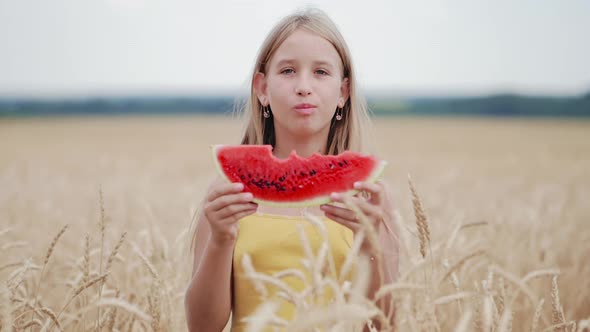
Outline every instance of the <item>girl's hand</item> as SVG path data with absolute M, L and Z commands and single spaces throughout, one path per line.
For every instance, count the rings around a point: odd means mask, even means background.
M 243 184 L 239 183 L 222 183 L 211 186 L 204 205 L 204 214 L 210 226 L 212 240 L 217 244 L 223 244 L 232 243 L 237 239 L 238 225 L 238 221 L 242 218 L 256 212 L 258 205 L 252 201 L 253 195 L 247 192 L 243 192 Z
M 374 228 L 379 231 L 381 225 L 388 227 L 392 218 L 392 214 L 393 208 L 392 203 L 384 187 L 383 183 L 379 181 L 375 183 L 367 182 L 358 182 L 353 185 L 355 189 L 368 193 L 369 197 L 365 198 L 358 194 L 352 197 L 347 197 L 338 193 L 333 193 L 331 196 L 332 201 L 345 204 L 352 204 L 357 206 L 359 210 L 363 213 Z M 326 217 L 347 227 L 355 234 L 363 227 L 355 212 L 351 209 L 330 204 L 325 204 L 320 207 L 324 212 Z

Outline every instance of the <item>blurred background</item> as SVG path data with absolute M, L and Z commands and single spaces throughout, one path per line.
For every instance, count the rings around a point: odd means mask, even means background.
M 297 9 L 312 6 L 325 10 L 340 28 L 352 51 L 360 83 L 375 115 L 458 115 L 587 116 L 590 111 L 590 42 L 590 2 L 583 0 L 543 1 L 380 1 L 372 0 L 360 5 L 355 2 L 329 1 L 269 1 L 99 0 L 87 2 L 64 0 L 46 2 L 2 0 L 0 6 L 0 116 L 11 116 L 64 114 L 159 113 L 228 113 L 236 97 L 248 93 L 247 83 L 257 50 L 267 33 L 279 19 Z
M 114 325 L 118 330 L 153 330 L 184 331 L 183 295 L 190 276 L 192 257 L 187 245 L 193 218 L 215 173 L 208 146 L 239 143 L 243 124 L 232 115 L 237 102 L 249 93 L 248 81 L 258 48 L 277 20 L 297 9 L 313 6 L 326 11 L 339 27 L 351 50 L 359 81 L 373 116 L 376 153 L 389 162 L 384 175 L 400 215 L 402 246 L 400 272 L 419 271 L 405 281 L 418 284 L 446 276 L 448 267 L 473 254 L 466 266 L 456 265 L 458 285 L 435 289 L 428 299 L 451 295 L 455 288 L 474 293 L 474 309 L 488 295 L 495 265 L 518 279 L 536 270 L 559 271 L 558 284 L 566 321 L 590 319 L 590 226 L 590 1 L 584 0 L 406 0 L 326 1 L 54 0 L 0 0 L 0 271 L 0 282 L 21 275 L 18 298 L 42 299 L 43 305 L 58 310 L 63 305 L 65 291 L 74 288 L 85 256 L 90 256 L 90 277 L 101 274 L 98 256 L 106 258 L 124 231 L 128 234 L 114 261 L 104 294 L 118 297 L 155 316 L 151 323 L 120 313 Z M 432 241 L 432 264 L 422 264 L 407 174 L 412 177 L 429 219 Z M 536 300 L 546 298 L 540 328 L 551 326 L 551 278 L 539 277 L 526 282 Z M 520 296 L 513 309 L 515 331 L 529 331 L 536 304 Z M 74 301 L 61 320 L 65 330 L 82 331 L 78 310 L 96 299 L 91 297 L 80 302 Z M 438 321 L 443 332 L 457 325 L 462 306 L 437 306 Z M 47 271 L 39 271 L 54 235 L 66 224 L 70 226 L 57 243 Z M 518 294 L 519 286 L 506 280 L 506 287 L 494 282 L 494 294 Z M 139 253 L 153 265 L 165 287 L 157 288 Z M 154 309 L 154 298 L 168 299 L 161 312 Z M 21 307 L 14 303 L 13 317 L 21 317 Z

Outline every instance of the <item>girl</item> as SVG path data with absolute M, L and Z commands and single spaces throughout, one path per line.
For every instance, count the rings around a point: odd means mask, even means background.
M 359 95 L 349 51 L 344 40 L 333 22 L 322 11 L 309 9 L 286 17 L 272 30 L 259 51 L 251 81 L 251 93 L 245 107 L 245 113 L 249 119 L 241 144 L 271 144 L 275 157 L 286 158 L 293 149 L 301 157 L 308 157 L 317 152 L 323 154 L 338 154 L 346 150 L 360 151 L 364 149 L 363 136 L 368 119 L 366 106 Z M 241 183 L 228 183 L 216 178 L 210 186 L 199 215 L 193 240 L 194 260 L 192 277 L 185 296 L 185 304 L 188 326 L 191 331 L 222 331 L 232 313 L 232 331 L 243 331 L 246 325 L 241 320 L 251 314 L 262 301 L 249 280 L 245 277 L 241 259 L 245 253 L 249 254 L 257 271 L 269 274 L 291 268 L 300 268 L 303 255 L 296 225 L 306 223 L 300 210 L 259 206 L 252 202 L 252 195 L 244 191 Z M 377 271 L 377 264 L 371 264 L 372 273 L 367 296 L 371 297 L 381 285 L 380 272 L 385 283 L 392 283 L 397 273 L 397 242 L 392 234 L 387 231 L 392 220 L 392 203 L 382 184 L 378 183 L 356 183 L 355 187 L 369 195 L 353 197 L 353 201 L 378 230 L 382 252 L 388 253 L 383 265 L 383 271 Z M 328 204 L 310 210 L 315 215 L 323 215 L 337 272 L 360 225 L 354 212 L 338 204 Z M 294 308 L 287 302 L 282 302 L 278 314 L 285 319 L 291 319 Z M 361 251 L 371 257 L 377 250 L 367 241 L 361 247 Z M 301 280 L 296 278 L 285 278 L 286 282 L 295 289 L 302 289 Z M 335 192 L 330 198 L 336 203 L 343 203 L 343 196 Z M 311 245 L 317 249 L 322 238 L 310 236 Z

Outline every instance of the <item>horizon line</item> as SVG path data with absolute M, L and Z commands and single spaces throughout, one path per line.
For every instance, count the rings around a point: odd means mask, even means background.
M 161 98 L 172 97 L 200 97 L 204 96 L 221 97 L 240 97 L 245 96 L 249 93 L 243 88 L 235 87 L 197 87 L 193 88 L 183 87 L 178 88 L 162 87 L 150 87 L 146 88 L 116 88 L 104 89 L 56 90 L 0 91 L 0 99 L 38 99 L 42 100 L 61 99 L 123 98 L 128 97 L 143 98 L 152 96 Z M 523 96 L 577 97 L 590 93 L 590 84 L 584 88 L 579 88 L 575 91 L 559 89 L 543 89 L 536 87 L 497 86 L 489 88 L 477 87 L 472 88 L 456 87 L 405 87 L 401 86 L 383 87 L 371 87 L 361 88 L 361 94 L 367 98 L 381 98 L 385 97 L 394 98 L 429 97 L 480 97 L 511 94 Z

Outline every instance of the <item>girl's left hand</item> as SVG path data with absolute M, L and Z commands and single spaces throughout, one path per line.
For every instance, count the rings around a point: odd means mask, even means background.
M 390 198 L 384 187 L 383 183 L 379 181 L 375 183 L 367 182 L 357 182 L 353 185 L 355 189 L 369 194 L 369 198 L 365 198 L 358 194 L 351 197 L 346 197 L 342 194 L 338 193 L 332 193 L 331 198 L 333 202 L 354 204 L 367 218 L 370 223 L 376 230 L 380 229 L 379 225 L 387 223 L 386 228 L 392 217 L 393 206 Z M 347 227 L 355 234 L 360 230 L 362 226 L 355 212 L 351 209 L 330 204 L 325 204 L 320 207 L 324 212 L 326 217 Z

